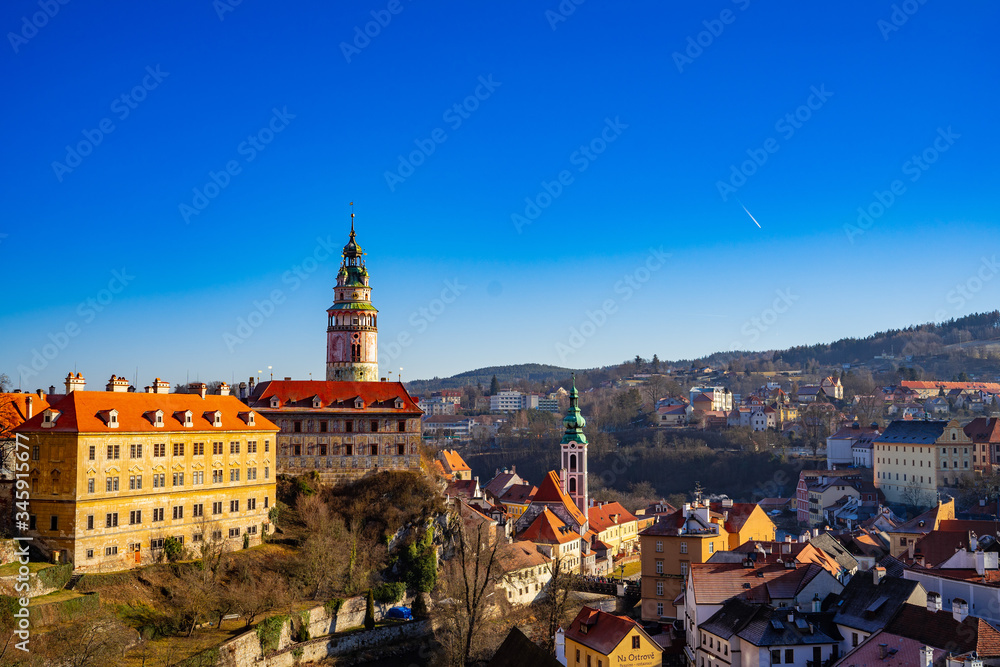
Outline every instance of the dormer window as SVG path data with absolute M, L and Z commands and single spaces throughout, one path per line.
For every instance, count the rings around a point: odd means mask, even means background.
M 214 427 L 222 427 L 222 415 L 221 411 L 217 411 L 205 413 L 205 417 L 210 421 Z
M 164 422 L 163 421 L 163 410 L 156 410 L 154 414 L 154 427 L 163 427 Z
M 274 409 L 276 409 L 280 407 L 280 401 L 278 397 L 274 396 L 272 396 L 270 400 L 270 407 Z
M 365 405 L 363 399 L 359 397 L 355 400 L 354 405 L 356 409 L 363 409 Z
M 239 413 L 239 417 L 249 426 L 255 426 L 255 414 L 252 410 L 248 412 L 243 412 Z
M 51 428 L 55 426 L 58 419 L 61 414 L 58 410 L 46 409 L 43 414 L 43 420 L 41 424 L 43 428 Z
M 118 411 L 113 409 L 111 410 L 102 410 L 97 413 L 98 418 L 102 420 L 108 428 L 118 428 L 119 424 L 118 419 Z
M 394 405 L 396 409 L 402 409 L 404 406 L 402 399 L 396 397 Z
M 314 408 L 318 408 L 322 407 L 322 402 L 319 398 L 318 396 L 314 396 L 312 402 L 312 407 Z
M 189 410 L 185 411 L 178 411 L 174 413 L 174 417 L 185 427 L 193 427 L 193 413 Z

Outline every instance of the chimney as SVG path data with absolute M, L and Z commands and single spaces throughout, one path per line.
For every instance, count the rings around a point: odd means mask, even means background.
M 230 387 L 226 382 L 221 382 L 219 389 L 219 396 L 230 396 Z
M 204 383 L 198 383 L 196 386 L 198 390 L 198 393 L 202 399 L 205 399 L 207 392 L 207 385 Z
M 112 375 L 106 386 L 106 391 L 111 392 L 128 392 L 129 383 L 125 378 L 118 376 Z
M 69 394 L 77 390 L 83 391 L 87 383 L 80 372 L 75 375 L 72 373 L 68 373 L 65 383 L 66 389 L 66 394 Z
M 888 646 L 884 643 L 880 643 L 878 646 L 878 656 L 880 660 L 885 660 L 887 656 L 888 652 Z
M 247 397 L 247 384 L 243 382 L 239 383 L 239 396 L 240 400 L 245 400 Z
M 877 587 L 886 574 L 886 568 L 881 566 L 877 566 L 872 569 L 873 575 L 873 582 Z
M 33 415 L 33 398 L 31 395 L 27 395 L 25 399 L 26 405 L 26 419 L 31 419 Z
M 36 389 L 36 394 L 40 399 L 44 400 L 46 396 L 45 392 L 41 389 Z
M 55 389 L 54 385 L 50 385 L 48 391 L 49 394 L 53 394 L 55 393 Z
M 153 385 L 153 389 L 152 393 L 161 394 L 165 394 L 169 393 L 170 387 L 170 383 L 162 380 L 159 378 L 155 378 Z
M 920 649 L 920 661 L 919 663 L 920 667 L 930 667 L 933 662 L 933 648 L 924 644 Z
M 908 540 L 908 557 L 911 562 L 914 558 L 915 550 L 915 540 Z
M 982 551 L 975 551 L 975 567 L 976 571 L 979 576 L 984 576 L 986 568 L 986 554 Z
M 927 610 L 931 612 L 937 612 L 942 610 L 942 603 L 940 594 L 932 591 L 927 593 Z
M 958 598 L 954 598 L 952 604 L 952 614 L 955 621 L 959 623 L 963 622 L 969 616 L 969 605 L 964 599 Z
M 974 531 L 970 531 L 969 536 L 969 550 L 974 552 L 978 550 L 978 539 L 976 534 Z
M 814 537 L 814 538 L 819 536 L 819 528 L 813 528 L 812 531 L 812 537 Z

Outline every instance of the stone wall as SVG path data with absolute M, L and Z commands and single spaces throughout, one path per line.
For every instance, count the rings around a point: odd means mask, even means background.
M 262 652 L 260 641 L 255 628 L 219 646 L 219 667 L 283 667 L 296 664 L 296 649 L 302 648 L 301 661 L 319 660 L 328 656 L 340 655 L 400 639 L 418 637 L 430 632 L 429 622 L 410 622 L 334 637 L 330 635 L 363 626 L 366 607 L 366 597 L 360 596 L 345 600 L 337 614 L 330 614 L 324 606 L 318 606 L 291 616 L 281 629 L 277 651 L 265 657 Z M 305 623 L 311 637 L 317 638 L 296 644 L 292 639 L 293 629 L 301 623 Z M 382 621 L 389 606 L 375 604 L 375 621 Z M 412 598 L 405 598 L 399 604 L 409 604 Z

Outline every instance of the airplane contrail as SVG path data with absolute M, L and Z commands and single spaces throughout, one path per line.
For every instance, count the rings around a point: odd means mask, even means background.
M 758 227 L 758 228 L 762 228 L 760 224 L 759 223 L 744 205 L 740 202 L 741 206 L 745 209 L 744 210 L 748 215 L 755 223 Z

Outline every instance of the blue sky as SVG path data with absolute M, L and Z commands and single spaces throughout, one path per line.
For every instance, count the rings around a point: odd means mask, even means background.
M 271 365 L 276 376 L 323 377 L 326 313 L 339 260 L 326 250 L 346 243 L 352 200 L 379 310 L 382 374 L 403 367 L 403 379 L 448 375 L 486 365 L 531 362 L 590 368 L 634 357 L 689 358 L 722 349 L 763 349 L 823 341 L 995 308 L 1000 288 L 993 259 L 998 227 L 997 43 L 992 33 L 1000 7 L 986 2 L 766 3 L 756 0 L 691 3 L 432 3 L 415 0 L 338 3 L 191 2 L 94 3 L 15 0 L 0 9 L 4 85 L 0 241 L 9 285 L 0 318 L 0 369 L 26 390 L 57 383 L 74 367 L 100 387 L 113 372 L 150 380 L 243 379 Z

